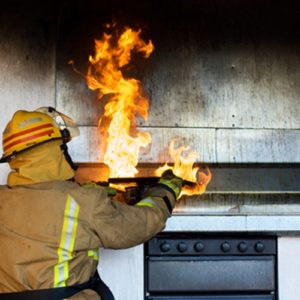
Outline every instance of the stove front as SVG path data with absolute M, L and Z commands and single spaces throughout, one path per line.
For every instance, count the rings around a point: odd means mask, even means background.
M 205 235 L 198 233 L 162 233 L 145 244 L 145 299 L 152 300 L 276 300 L 276 286 L 277 244 L 276 237 L 247 235 L 243 236 L 224 235 Z

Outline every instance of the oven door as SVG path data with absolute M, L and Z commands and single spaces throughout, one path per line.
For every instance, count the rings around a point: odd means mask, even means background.
M 149 297 L 146 299 L 153 300 L 274 300 L 274 297 L 270 295 L 252 295 L 248 296 L 247 295 L 243 296 L 157 296 Z
M 253 293 L 268 292 L 275 290 L 275 261 L 273 256 L 232 256 L 178 257 L 174 257 L 150 257 L 148 260 L 148 268 L 147 287 L 149 293 L 159 293 L 210 292 L 249 292 Z
M 146 278 L 147 294 L 146 299 L 151 300 L 234 300 L 273 300 L 275 287 L 275 258 L 270 255 L 262 256 L 188 256 L 148 257 L 147 264 L 147 274 Z

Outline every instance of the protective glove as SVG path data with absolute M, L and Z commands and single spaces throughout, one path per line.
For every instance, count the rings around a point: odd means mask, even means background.
M 179 197 L 184 180 L 174 175 L 171 169 L 169 169 L 162 174 L 162 176 L 158 182 L 158 183 L 166 186 L 172 190 L 174 193 L 177 200 Z

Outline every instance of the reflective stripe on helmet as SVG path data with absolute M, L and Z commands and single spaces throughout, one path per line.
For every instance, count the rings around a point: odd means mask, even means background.
M 40 137 L 47 136 L 49 136 L 54 133 L 54 130 L 50 129 L 52 130 L 49 130 L 36 134 L 24 137 L 24 138 L 14 140 L 13 142 L 7 145 L 6 145 L 4 141 L 4 152 L 10 151 L 9 150 L 10 148 L 17 145 L 22 143 L 27 142 L 34 140 L 35 140 Z
M 15 133 L 7 137 L 2 141 L 5 143 L 6 143 L 13 139 L 17 137 L 23 136 L 29 133 L 35 132 L 35 131 L 47 128 L 52 128 L 54 127 L 53 124 L 49 123 L 50 124 L 45 124 L 28 129 L 21 131 L 17 133 Z

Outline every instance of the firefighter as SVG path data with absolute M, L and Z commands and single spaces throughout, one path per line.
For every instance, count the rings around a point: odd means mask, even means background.
M 136 205 L 129 205 L 110 199 L 105 188 L 95 185 L 81 186 L 74 181 L 74 166 L 66 145 L 76 133 L 76 127 L 70 118 L 50 107 L 32 111 L 19 110 L 15 113 L 3 132 L 3 156 L 0 162 L 7 162 L 11 168 L 6 185 L 0 187 L 0 299 L 12 300 L 23 299 L 41 299 L 45 300 L 68 299 L 111 300 L 114 296 L 97 275 L 98 253 L 99 248 L 121 249 L 131 247 L 145 242 L 163 229 L 166 221 L 170 216 L 176 200 L 180 193 L 183 181 L 169 172 L 161 177 L 157 184 L 147 189 Z

